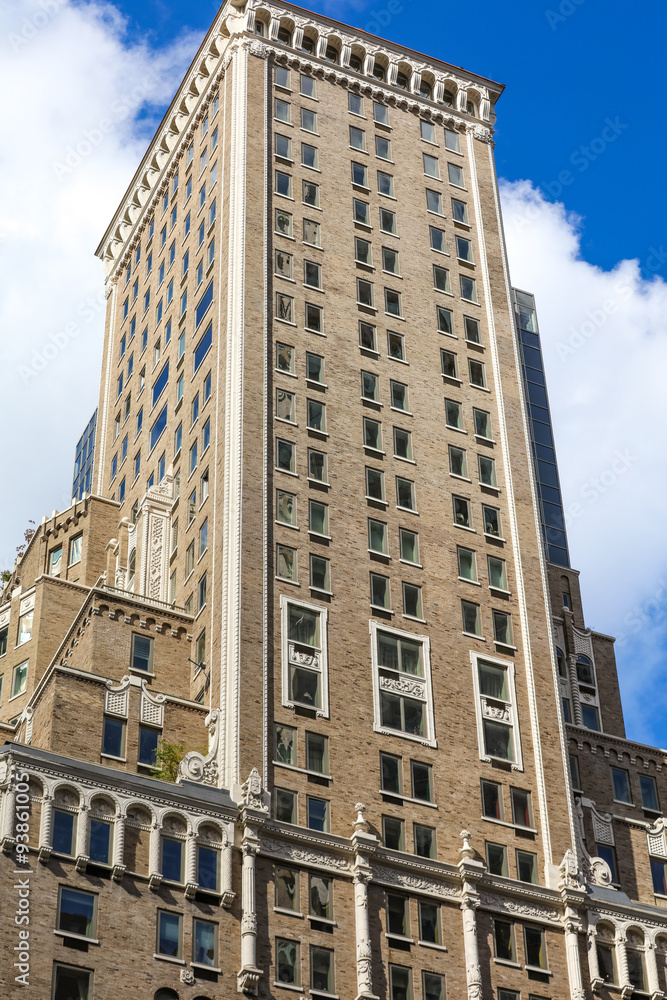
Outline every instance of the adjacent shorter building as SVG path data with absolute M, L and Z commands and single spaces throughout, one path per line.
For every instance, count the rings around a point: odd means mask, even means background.
M 19 1000 L 226 1000 L 236 993 L 278 1000 L 574 1000 L 667 994 L 667 876 L 665 752 L 626 740 L 611 638 L 586 628 L 576 572 L 570 566 L 534 299 L 510 286 L 493 155 L 493 130 L 501 84 L 287 3 L 229 0 L 218 13 L 97 249 L 106 271 L 107 308 L 96 428 L 83 435 L 72 506 L 43 519 L 0 597 L 1 994 Z

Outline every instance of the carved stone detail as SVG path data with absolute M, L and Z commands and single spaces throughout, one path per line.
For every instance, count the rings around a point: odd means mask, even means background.
M 351 874 L 350 863 L 345 859 L 313 849 L 298 846 L 289 842 L 266 837 L 261 840 L 261 853 L 277 857 L 298 864 L 304 864 L 323 869 L 327 869 L 339 872 Z
M 213 710 L 207 715 L 205 722 L 209 736 L 209 747 L 206 757 L 197 751 L 191 751 L 187 753 L 179 765 L 177 780 L 180 784 L 184 780 L 211 785 L 216 785 L 218 781 L 218 768 L 217 761 L 219 734 L 219 710 Z
M 459 898 L 459 889 L 454 885 L 448 885 L 435 879 L 379 864 L 373 863 L 373 880 L 386 884 L 429 894 L 443 898 Z

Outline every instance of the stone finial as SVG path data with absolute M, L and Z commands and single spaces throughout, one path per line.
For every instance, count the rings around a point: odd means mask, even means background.
M 458 852 L 465 858 L 472 858 L 474 854 L 474 850 L 470 844 L 471 831 L 465 829 L 460 832 L 460 836 L 463 841 L 463 847 Z
M 369 828 L 369 824 L 365 821 L 364 816 L 366 809 L 366 805 L 360 802 L 355 805 L 355 809 L 358 814 L 354 823 L 355 832 L 367 832 Z

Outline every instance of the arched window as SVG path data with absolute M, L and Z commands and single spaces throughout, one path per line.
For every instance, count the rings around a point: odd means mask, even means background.
M 373 76 L 380 81 L 384 81 L 386 78 L 386 74 L 385 67 L 380 64 L 375 62 L 373 70 Z
M 265 32 L 265 26 L 263 22 L 259 20 L 256 20 L 255 25 L 255 31 L 259 36 L 264 36 Z
M 443 103 L 448 107 L 453 108 L 455 104 L 455 98 L 454 94 L 451 90 L 446 88 L 444 92 Z
M 467 101 L 466 106 L 466 113 L 471 116 L 476 117 L 477 113 L 475 103 L 472 101 Z
M 350 68 L 357 72 L 362 72 L 363 67 L 361 58 L 359 56 L 352 54 L 350 58 Z
M 292 41 L 292 33 L 287 29 L 281 27 L 278 32 L 278 40 L 284 43 L 284 44 L 291 45 Z
M 427 81 L 422 80 L 420 84 L 420 95 L 430 100 L 432 96 L 432 89 L 431 84 Z
M 409 81 L 408 76 L 404 73 L 398 72 L 396 79 L 396 85 L 402 89 L 407 90 L 409 85 Z
M 595 681 L 592 662 L 586 655 L 579 655 L 577 658 L 577 675 L 579 683 L 586 685 L 593 686 L 595 685 Z
M 179 1000 L 179 996 L 177 992 L 170 988 L 160 988 L 155 992 L 154 996 L 154 1000 Z
M 315 52 L 315 41 L 308 36 L 304 35 L 301 48 L 307 53 L 312 54 Z
M 327 46 L 326 51 L 325 57 L 330 63 L 338 64 L 339 60 L 339 53 L 337 49 L 333 46 Z
M 567 673 L 565 660 L 565 656 L 562 649 L 560 647 L 556 647 L 556 652 L 558 671 L 559 676 L 563 678 L 567 678 Z

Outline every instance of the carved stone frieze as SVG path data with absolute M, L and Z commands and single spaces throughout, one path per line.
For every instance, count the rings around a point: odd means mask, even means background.
M 372 867 L 374 881 L 440 897 L 459 900 L 459 888 L 455 885 L 449 885 L 427 876 L 384 865 L 374 863 Z
M 560 915 L 557 909 L 543 905 L 524 900 L 515 899 L 482 891 L 480 895 L 480 905 L 485 909 L 497 911 L 525 918 L 556 923 L 560 923 Z
M 299 864 L 335 871 L 352 875 L 351 864 L 346 859 L 325 852 L 269 837 L 262 838 L 260 850 L 262 854 L 266 854 Z

